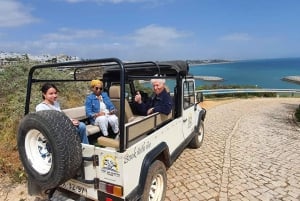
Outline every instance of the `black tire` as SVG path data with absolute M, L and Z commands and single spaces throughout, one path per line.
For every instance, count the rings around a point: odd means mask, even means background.
M 167 179 L 166 168 L 163 162 L 156 160 L 150 167 L 148 171 L 148 172 L 145 185 L 143 194 L 141 200 L 142 201 L 161 201 L 165 200 L 167 183 Z
M 19 155 L 26 172 L 29 176 L 42 190 L 51 189 L 56 187 L 74 176 L 80 167 L 82 162 L 81 140 L 75 128 L 69 118 L 61 112 L 53 110 L 46 110 L 29 114 L 24 117 L 20 124 L 18 132 L 17 141 Z
M 204 123 L 202 119 L 200 122 L 200 124 L 198 130 L 195 132 L 197 133 L 192 139 L 189 144 L 190 149 L 191 148 L 195 148 L 194 149 L 198 148 L 202 145 L 204 137 Z

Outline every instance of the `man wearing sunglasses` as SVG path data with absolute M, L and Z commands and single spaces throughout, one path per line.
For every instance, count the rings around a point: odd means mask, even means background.
M 109 97 L 107 93 L 103 91 L 103 82 L 99 80 L 92 80 L 90 84 L 92 93 L 87 96 L 86 99 L 85 106 L 86 110 L 86 114 L 88 117 L 90 121 L 90 123 L 98 126 L 104 136 L 108 136 L 109 135 L 108 130 L 108 125 L 110 125 L 116 137 L 118 137 L 119 131 L 119 124 L 118 117 L 115 115 L 116 109 L 112 102 L 111 102 Z

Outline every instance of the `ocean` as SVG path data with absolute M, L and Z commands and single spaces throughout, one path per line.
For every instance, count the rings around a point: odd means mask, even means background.
M 224 81 L 216 82 L 197 80 L 196 82 L 196 86 L 203 85 L 210 85 L 214 84 L 225 85 L 231 85 L 254 86 L 261 88 L 286 89 L 300 89 L 300 84 L 283 81 L 281 79 L 287 76 L 300 76 L 300 58 L 284 58 L 280 59 L 267 59 L 253 60 L 235 61 L 227 63 L 212 64 L 198 65 L 190 65 L 190 73 L 197 76 L 215 76 L 220 77 L 224 79 Z

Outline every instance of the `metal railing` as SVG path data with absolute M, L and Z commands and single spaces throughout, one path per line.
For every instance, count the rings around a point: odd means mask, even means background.
M 254 88 L 244 89 L 238 88 L 240 89 L 217 89 L 201 90 L 197 90 L 197 92 L 202 92 L 203 95 L 207 95 L 226 94 L 240 94 L 257 93 L 276 93 L 277 95 L 282 94 L 286 94 L 292 96 L 300 94 L 300 89 L 262 89 Z

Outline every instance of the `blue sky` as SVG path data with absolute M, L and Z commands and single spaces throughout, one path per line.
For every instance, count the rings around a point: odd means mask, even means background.
M 116 57 L 126 60 L 159 60 L 182 59 L 246 59 L 267 58 L 300 57 L 300 1 L 296 0 L 0 0 L 0 51 L 8 52 L 29 53 L 34 55 L 49 54 L 53 55 L 62 54 L 73 56 L 78 56 L 85 59 Z

